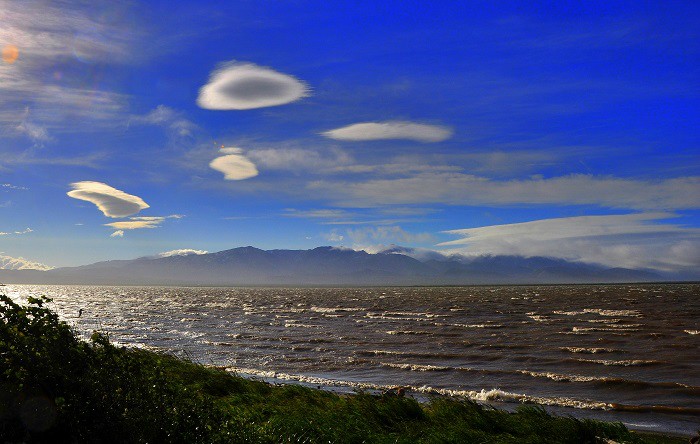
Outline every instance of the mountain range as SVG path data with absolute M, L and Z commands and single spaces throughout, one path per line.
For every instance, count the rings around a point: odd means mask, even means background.
M 682 280 L 685 276 L 674 276 L 651 270 L 616 268 L 543 257 L 497 256 L 482 256 L 470 258 L 462 256 L 443 256 L 438 253 L 418 256 L 411 248 L 395 247 L 373 254 L 350 249 L 331 247 L 320 247 L 308 250 L 263 250 L 248 246 L 213 253 L 147 257 L 130 260 L 112 260 L 83 266 L 58 268 L 50 270 L 0 270 L 0 283 L 124 285 L 201 285 L 224 286 L 267 286 L 290 285 L 294 286 L 415 285 L 527 284 L 600 283 Z

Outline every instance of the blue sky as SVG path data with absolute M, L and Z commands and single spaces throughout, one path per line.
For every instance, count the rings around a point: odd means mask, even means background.
M 390 244 L 468 255 L 492 254 L 543 255 L 608 265 L 691 271 L 700 265 L 699 46 L 700 3 L 694 2 L 218 2 L 2 2 L 0 90 L 0 264 L 65 266 L 186 249 L 213 251 L 248 245 L 269 249 L 332 245 L 377 251 Z

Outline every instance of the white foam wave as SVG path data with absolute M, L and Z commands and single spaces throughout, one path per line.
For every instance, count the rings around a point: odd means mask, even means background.
M 570 375 L 560 374 L 548 372 L 538 372 L 523 370 L 517 370 L 517 372 L 523 374 L 534 377 L 547 378 L 555 381 L 562 382 L 582 382 L 601 381 L 606 379 L 603 377 L 588 376 L 578 375 Z
M 598 309 L 582 309 L 584 310 L 566 311 L 556 310 L 552 313 L 560 315 L 573 316 L 587 314 L 597 314 L 601 316 L 608 317 L 643 317 L 642 313 L 637 310 L 620 310 Z
M 500 324 L 449 324 L 451 325 L 459 327 L 468 328 L 491 328 L 495 329 L 504 327 L 504 325 Z
M 652 360 L 618 360 L 620 361 L 612 360 L 600 360 L 580 359 L 576 361 L 600 364 L 607 366 L 640 366 L 658 364 L 660 363 L 660 361 Z
M 700 330 L 684 330 L 685 333 L 692 335 L 698 335 L 700 334 Z
M 387 334 L 392 335 L 426 335 L 430 334 L 429 332 L 421 331 L 401 330 L 391 330 L 386 332 Z
M 419 387 L 409 386 L 408 391 L 431 395 L 439 395 L 460 398 L 465 398 L 479 402 L 492 402 L 496 401 L 505 402 L 530 403 L 545 405 L 570 407 L 582 409 L 590 409 L 607 410 L 612 409 L 612 405 L 603 402 L 562 397 L 540 397 L 508 392 L 496 388 L 488 390 L 483 389 L 479 391 L 471 390 L 456 390 L 423 386 Z M 227 371 L 241 375 L 271 379 L 293 381 L 320 386 L 333 387 L 347 387 L 356 389 L 384 391 L 394 386 L 338 380 L 320 377 L 288 374 L 280 372 L 234 367 L 226 367 Z
M 381 362 L 380 364 L 385 367 L 396 368 L 404 370 L 419 371 L 419 372 L 436 371 L 448 371 L 454 368 L 444 366 L 424 365 L 419 364 L 401 363 L 391 363 Z
M 583 347 L 560 347 L 561 350 L 567 351 L 573 353 L 584 353 L 589 354 L 606 353 L 619 352 L 620 350 L 609 348 L 593 347 L 589 348 Z
M 464 397 L 476 401 L 486 402 L 493 401 L 509 402 L 530 403 L 545 405 L 570 407 L 582 409 L 590 409 L 607 410 L 612 409 L 612 405 L 607 403 L 597 401 L 585 400 L 581 400 L 563 397 L 540 397 L 508 392 L 499 389 L 495 389 L 476 391 L 437 389 L 426 387 L 422 387 L 417 390 L 422 393 L 434 394 L 438 394 L 455 397 Z

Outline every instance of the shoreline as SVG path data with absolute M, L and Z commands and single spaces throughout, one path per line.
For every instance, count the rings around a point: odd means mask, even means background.
M 430 388 L 426 390 L 418 390 L 414 387 L 405 387 L 364 383 L 356 383 L 312 376 L 292 375 L 271 371 L 255 370 L 257 373 L 238 371 L 234 368 L 225 366 L 206 366 L 218 369 L 249 380 L 262 382 L 274 386 L 292 385 L 331 393 L 343 396 L 352 396 L 360 392 L 378 396 L 385 392 L 401 388 L 406 397 L 414 399 L 424 405 L 435 399 L 445 399 L 474 402 L 482 406 L 512 413 L 516 411 L 520 406 L 538 406 L 555 416 L 570 416 L 580 419 L 590 419 L 607 422 L 622 422 L 629 430 L 640 434 L 664 437 L 688 439 L 696 433 L 696 429 L 689 426 L 687 431 L 681 432 L 659 428 L 654 429 L 634 417 L 640 413 L 609 409 L 597 409 L 577 408 L 569 406 L 540 404 L 535 402 L 521 402 L 498 400 L 488 400 L 472 398 L 461 395 L 454 395 Z M 485 390 L 479 392 L 486 394 L 499 389 Z M 284 377 L 268 376 L 260 376 L 265 373 Z M 672 420 L 675 416 L 671 415 L 668 419 Z M 306 378 L 306 381 L 295 378 Z M 245 369 L 250 371 L 254 369 Z

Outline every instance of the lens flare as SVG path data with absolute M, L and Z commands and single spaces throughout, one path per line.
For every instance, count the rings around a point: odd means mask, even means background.
M 2 50 L 2 58 L 4 62 L 11 64 L 15 62 L 19 56 L 19 49 L 14 45 L 5 45 Z

